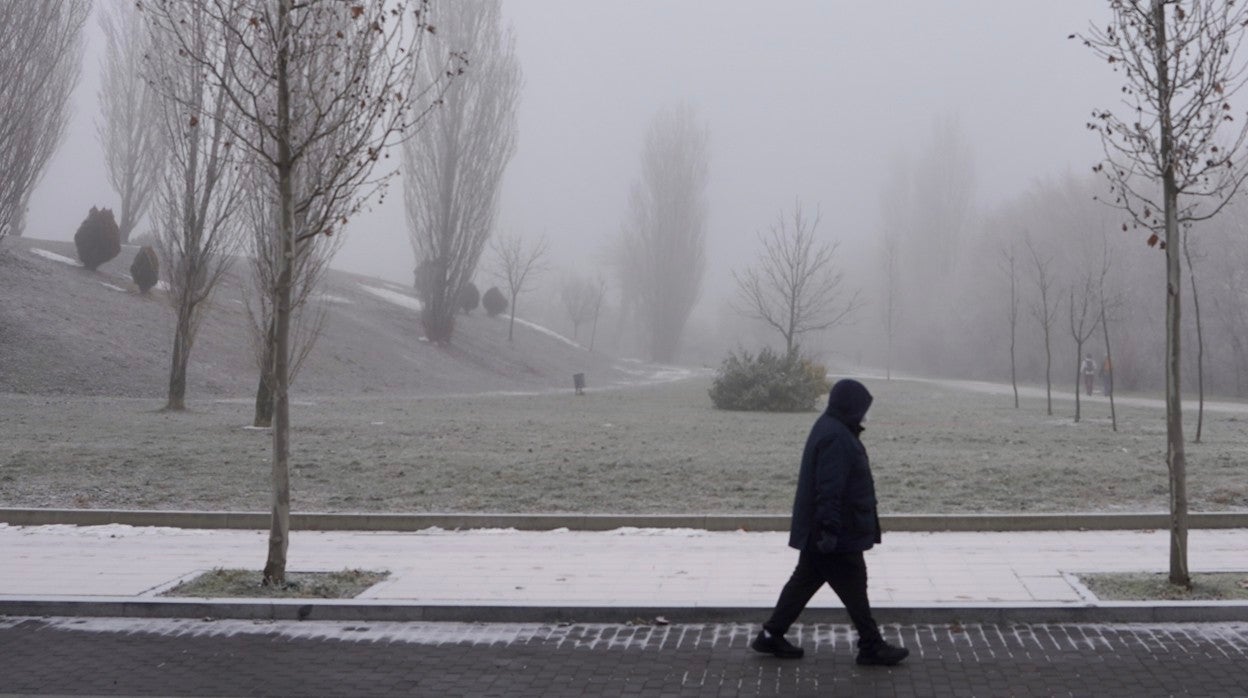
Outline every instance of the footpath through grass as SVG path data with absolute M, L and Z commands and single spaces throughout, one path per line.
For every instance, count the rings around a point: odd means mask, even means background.
M 709 376 L 659 386 L 572 394 L 421 398 L 297 398 L 292 411 L 292 505 L 295 511 L 372 512 L 789 513 L 802 444 L 816 414 L 766 414 L 715 411 L 707 395 Z M 882 511 L 889 513 L 1164 511 L 1168 508 L 1163 409 L 1120 408 L 1118 434 L 1110 430 L 1107 404 L 1095 398 L 1084 403 L 1084 421 L 1073 423 L 1073 403 L 1055 402 L 1056 415 L 1046 417 L 1043 400 L 1024 400 L 1022 409 L 1013 409 L 1011 397 L 986 395 L 922 382 L 865 380 L 876 398 L 863 438 L 872 459 Z M 271 438 L 267 431 L 245 429 L 252 409 L 246 401 L 196 403 L 184 415 L 159 412 L 160 401 L 0 395 L 0 506 L 226 510 L 267 510 Z M 1248 510 L 1248 417 L 1207 412 L 1203 444 L 1188 444 L 1189 500 L 1194 511 Z

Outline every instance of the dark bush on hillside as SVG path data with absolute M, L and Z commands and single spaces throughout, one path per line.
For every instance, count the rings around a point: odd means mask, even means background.
M 729 410 L 785 412 L 810 411 L 816 409 L 816 401 L 829 390 L 825 367 L 804 358 L 796 351 L 786 356 L 765 348 L 755 356 L 743 350 L 738 354 L 731 351 L 719 369 L 709 392 L 715 408 Z
M 74 239 L 79 259 L 87 269 L 95 270 L 102 264 L 117 256 L 121 249 L 121 241 L 120 232 L 111 209 L 99 209 L 92 207 L 87 217 L 76 232 Z
M 472 282 L 468 282 L 459 294 L 459 307 L 465 314 L 469 314 L 480 305 L 481 295 L 478 289 Z
M 482 296 L 482 305 L 490 317 L 494 317 L 505 311 L 508 306 L 508 301 L 502 293 L 497 287 L 492 287 Z
M 131 276 L 141 293 L 145 294 L 157 283 L 159 276 L 159 264 L 157 255 L 154 248 L 150 246 L 142 246 L 136 255 L 130 267 Z

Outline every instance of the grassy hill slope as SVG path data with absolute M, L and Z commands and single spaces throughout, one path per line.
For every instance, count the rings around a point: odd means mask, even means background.
M 437 346 L 424 341 L 411 289 L 375 278 L 330 270 L 316 302 L 326 310 L 321 336 L 300 370 L 292 389 L 296 395 L 426 395 L 571 388 L 572 373 L 585 372 L 592 387 L 628 382 L 644 377 L 648 369 L 586 350 L 550 332 L 517 321 L 514 342 L 507 342 L 507 318 L 489 318 L 480 310 L 459 318 L 452 346 Z M 121 254 L 94 273 L 55 257 L 77 259 L 72 243 L 11 237 L 0 243 L 0 392 L 57 395 L 83 395 L 158 398 L 166 393 L 174 317 L 161 289 L 140 296 L 127 271 L 138 247 L 124 246 Z M 188 400 L 251 397 L 259 377 L 243 298 L 250 285 L 248 263 L 241 259 L 222 281 L 203 322 L 190 360 Z

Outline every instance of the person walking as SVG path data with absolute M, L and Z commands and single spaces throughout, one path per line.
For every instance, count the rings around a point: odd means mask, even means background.
M 1104 358 L 1100 368 L 1103 395 L 1108 396 L 1112 395 L 1113 375 L 1113 369 L 1111 360 L 1108 353 Z
M 1096 371 L 1096 364 L 1093 359 L 1091 354 L 1086 354 L 1081 365 L 1081 369 L 1085 387 L 1085 395 L 1092 396 Z
M 788 659 L 802 658 L 804 650 L 785 639 L 785 634 L 821 586 L 826 582 L 841 599 L 858 634 L 858 665 L 897 665 L 909 655 L 909 650 L 885 642 L 872 615 L 867 592 L 867 572 L 863 552 L 881 542 L 876 496 L 868 457 L 860 439 L 863 422 L 873 399 L 866 387 L 853 379 L 838 380 L 831 390 L 827 409 L 814 423 L 803 451 L 791 521 L 789 545 L 799 551 L 798 564 L 781 592 L 774 611 L 750 646 L 756 651 Z

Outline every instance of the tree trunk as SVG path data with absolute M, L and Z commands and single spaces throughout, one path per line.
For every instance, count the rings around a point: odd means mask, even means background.
M 448 310 L 444 301 L 431 300 L 422 308 L 421 319 L 422 327 L 428 340 L 438 344 L 449 344 L 452 339 L 455 321 L 453 308 Z
M 278 7 L 278 51 L 276 63 L 278 132 L 276 133 L 280 207 L 281 265 L 273 301 L 275 337 L 274 348 L 274 408 L 271 524 L 267 559 L 262 580 L 265 585 L 281 586 L 285 583 L 289 530 L 290 499 L 289 490 L 289 338 L 294 245 L 293 197 L 290 110 L 288 67 L 291 0 L 280 0 Z
M 1078 358 L 1083 356 L 1082 343 L 1077 342 L 1077 350 L 1076 354 L 1077 358 L 1076 368 L 1075 396 L 1076 400 L 1076 413 L 1074 419 L 1075 423 L 1079 423 L 1081 416 L 1081 383 L 1083 379 L 1082 372 L 1082 358 Z
M 192 310 L 181 304 L 178 309 L 167 398 L 166 410 L 177 411 L 185 411 L 185 399 L 187 375 L 187 368 L 191 351 L 192 340 L 190 336 L 190 317 Z
M 122 202 L 120 219 L 118 226 L 121 244 L 128 244 L 131 234 L 137 223 L 134 216 L 132 200 L 133 196 L 130 190 L 134 185 L 130 182 L 127 183 L 126 191 L 122 193 Z
M 273 370 L 275 337 L 275 319 L 271 317 L 266 334 L 254 409 L 253 426 L 260 428 L 268 428 L 272 426 L 273 410 Z
M 588 351 L 593 351 L 596 334 L 596 330 L 599 317 L 599 313 L 596 309 L 591 327 L 591 336 L 589 342 Z
M 1111 410 L 1111 423 L 1113 432 L 1117 432 L 1116 411 L 1113 384 L 1113 365 L 1110 341 L 1108 330 L 1104 298 L 1102 293 L 1100 312 L 1100 322 L 1103 332 L 1105 346 L 1106 360 L 1108 364 L 1108 369 L 1106 378 L 1108 389 L 1107 391 Z
M 1046 359 L 1046 383 L 1047 415 L 1052 416 L 1053 413 L 1052 408 L 1051 351 L 1050 330 L 1047 324 L 1044 328 L 1045 353 Z M 1045 310 L 1046 316 L 1048 312 L 1046 303 Z
M 510 315 L 508 331 L 508 340 L 509 342 L 513 341 L 513 335 L 515 316 L 516 295 L 514 293 L 511 298 L 510 309 Z
M 1171 522 L 1169 582 L 1189 589 L 1191 585 L 1188 563 L 1188 506 L 1186 488 L 1186 469 L 1182 421 L 1180 357 L 1181 333 L 1181 269 L 1179 256 L 1182 246 L 1180 229 L 1178 225 L 1178 193 L 1175 179 L 1172 124 L 1170 110 L 1169 47 L 1166 32 L 1164 0 L 1152 0 L 1151 11 L 1155 38 L 1154 49 L 1160 121 L 1160 155 L 1163 166 L 1162 180 L 1164 206 L 1167 280 L 1166 289 L 1166 385 L 1167 457 L 1170 484 L 1170 514 Z
M 891 328 L 888 332 L 886 343 L 886 380 L 891 382 L 891 370 L 892 348 L 892 335 Z
M 1012 252 L 1010 258 L 1011 284 L 1011 318 L 1010 357 L 1011 377 L 1014 399 L 1014 408 L 1019 409 L 1019 399 L 1016 368 L 1016 337 L 1017 315 L 1016 278 L 1014 271 L 1014 258 Z M 890 330 L 890 353 L 891 357 L 891 328 Z

